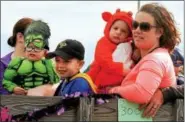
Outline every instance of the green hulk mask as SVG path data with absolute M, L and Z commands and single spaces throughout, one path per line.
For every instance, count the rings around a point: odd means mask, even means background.
M 48 40 L 50 36 L 51 35 L 49 26 L 44 22 L 39 20 L 38 21 L 34 21 L 29 25 L 24 34 L 25 38 L 25 45 L 26 47 L 32 42 L 35 46 L 39 48 L 43 48 L 49 50 L 49 44 Z
M 39 35 L 34 34 L 30 34 L 26 36 L 25 39 L 25 44 L 26 48 L 30 43 L 33 43 L 34 47 L 35 45 L 36 47 L 41 49 L 45 47 L 46 44 L 45 44 L 43 36 L 38 34 Z

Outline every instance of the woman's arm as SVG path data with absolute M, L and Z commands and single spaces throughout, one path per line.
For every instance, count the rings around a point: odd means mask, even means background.
M 108 40 L 104 38 L 103 39 L 99 41 L 96 47 L 95 54 L 95 61 L 98 62 L 98 63 L 101 67 L 103 69 L 107 72 L 111 74 L 112 73 L 120 75 L 123 75 L 123 63 L 119 62 L 114 62 L 112 56 L 113 52 L 116 48 L 116 45 L 110 43 L 106 43 L 109 41 L 105 42 L 107 41 L 101 41 L 104 40 Z
M 176 87 L 170 87 L 162 89 L 162 93 L 164 98 L 164 103 L 174 100 L 180 98 L 180 99 L 184 99 L 184 85 L 180 85 Z
M 120 86 L 114 87 L 108 92 L 113 93 L 114 93 L 118 94 L 124 98 L 130 101 L 141 104 L 147 103 L 151 98 L 152 96 L 155 92 L 159 86 L 162 80 L 163 74 L 161 67 L 156 63 L 152 61 L 147 61 L 149 62 L 144 63 L 140 68 L 137 75 L 136 80 L 136 81 L 131 84 L 124 85 Z M 135 77 L 134 75 L 133 77 Z
M 9 93 L 3 86 L 3 78 L 5 70 L 6 69 L 4 64 L 2 64 L 4 63 L 0 61 L 0 95 L 4 94 L 8 94 Z
M 176 99 L 184 99 L 184 85 L 179 85 L 175 87 L 168 87 L 161 90 L 159 89 L 155 92 L 148 104 L 146 104 L 140 105 L 140 109 L 143 109 L 144 108 L 143 116 L 146 117 L 150 117 L 150 116 L 154 117 L 156 114 L 158 110 L 161 106 L 164 103 L 175 100 Z

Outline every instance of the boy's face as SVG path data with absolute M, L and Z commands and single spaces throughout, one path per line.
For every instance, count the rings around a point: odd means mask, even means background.
M 84 62 L 83 60 L 79 60 L 75 58 L 69 60 L 65 60 L 58 56 L 55 57 L 56 65 L 56 69 L 58 73 L 61 77 L 62 78 L 72 77 L 73 76 L 79 72 L 82 67 L 84 63 Z
M 125 22 L 121 20 L 118 20 L 114 22 L 114 23 L 111 27 L 109 34 L 109 36 L 112 42 L 118 44 L 122 42 L 127 38 L 129 34 L 129 30 L 128 26 Z
M 31 43 L 25 48 L 25 52 L 27 59 L 28 59 L 32 61 L 36 61 L 40 60 L 45 56 L 46 52 L 46 50 L 45 49 L 36 47 L 33 43 Z
M 183 72 L 183 66 L 178 66 L 180 67 L 174 67 L 175 73 L 177 75 L 182 72 Z
M 177 60 L 176 63 L 177 65 L 174 64 L 175 74 L 178 75 L 181 71 L 182 73 L 184 68 L 183 67 L 183 62 L 181 60 Z

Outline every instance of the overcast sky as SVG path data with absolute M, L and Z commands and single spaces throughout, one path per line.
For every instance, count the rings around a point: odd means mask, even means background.
M 103 34 L 105 23 L 101 17 L 101 13 L 105 11 L 109 11 L 113 13 L 117 8 L 121 8 L 121 10 L 129 11 L 133 11 L 133 18 L 137 10 L 138 1 L 1 1 L 1 57 L 13 50 L 7 44 L 7 40 L 12 34 L 12 30 L 14 25 L 20 18 L 25 17 L 30 17 L 34 19 L 40 19 L 48 23 L 51 29 L 51 36 L 49 40 L 50 42 L 50 51 L 53 51 L 59 42 L 65 39 L 70 38 L 78 40 L 82 42 L 86 49 L 85 60 L 86 63 L 83 69 L 93 60 L 93 57 L 95 46 L 98 40 Z M 183 50 L 184 46 L 184 1 L 160 1 L 160 3 L 164 5 L 167 9 L 173 13 L 178 26 L 182 34 L 181 39 L 182 37 L 182 42 L 179 47 Z M 146 1 L 142 1 L 141 4 L 149 3 Z

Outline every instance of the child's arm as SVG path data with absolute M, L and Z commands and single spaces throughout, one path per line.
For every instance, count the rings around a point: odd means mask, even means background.
M 52 84 L 57 83 L 61 80 L 60 79 L 56 71 L 53 63 L 51 62 L 54 62 L 50 59 L 47 59 L 45 60 L 46 66 L 50 80 L 51 85 Z
M 18 86 L 13 82 L 14 77 L 18 76 L 17 75 L 17 69 L 19 66 L 19 64 L 21 60 L 20 58 L 16 58 L 12 60 L 11 60 L 9 64 L 8 65 L 8 66 L 5 70 L 4 74 L 3 78 L 4 76 L 3 80 L 3 84 L 4 88 L 8 90 L 9 92 L 13 92 L 13 89 Z
M 13 92 L 14 88 L 18 86 L 10 80 L 8 79 L 3 79 L 3 84 L 4 88 L 8 90 L 9 92 Z
M 103 42 L 99 41 L 96 48 L 95 55 L 95 59 L 99 64 L 101 67 L 101 68 L 110 73 L 118 74 L 119 75 L 123 75 L 123 63 L 119 62 L 113 62 L 112 54 L 113 52 L 111 46 L 109 46 Z
M 123 63 L 123 69 L 124 67 L 123 75 L 125 76 L 131 71 L 131 67 L 133 64 L 133 60 L 131 59 L 132 53 L 132 49 L 131 42 L 124 42 L 126 43 L 122 43 L 118 44 L 112 55 L 114 63 L 115 62 L 119 62 Z
M 162 70 L 159 66 L 158 64 L 150 62 L 149 62 L 142 67 L 144 68 L 141 68 L 137 77 L 136 82 L 135 82 L 131 84 L 124 85 L 111 88 L 109 92 L 111 93 L 115 93 L 120 95 L 124 98 L 130 101 L 141 104 L 146 103 L 149 101 L 154 93 L 158 88 L 161 82 L 163 74 Z M 150 67 L 151 66 L 153 67 Z
M 12 59 L 8 65 L 8 66 L 5 71 L 4 74 L 3 84 L 4 88 L 8 90 L 9 92 L 13 92 L 15 94 L 22 94 L 20 95 L 24 94 L 23 95 L 27 93 L 27 91 L 23 88 L 19 87 L 14 81 L 13 83 L 14 78 L 18 75 L 17 71 L 20 66 L 21 63 L 23 59 L 18 57 L 13 59 Z

